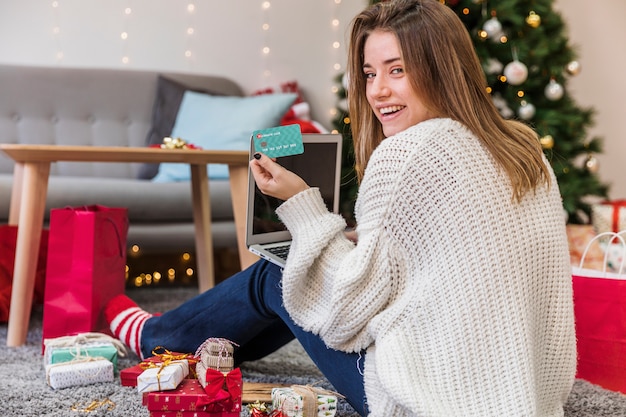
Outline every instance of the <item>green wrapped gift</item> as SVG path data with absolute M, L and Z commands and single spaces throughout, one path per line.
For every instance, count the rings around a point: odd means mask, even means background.
M 114 372 L 117 372 L 118 350 L 113 344 L 104 342 L 96 342 L 92 343 L 78 344 L 73 346 L 55 347 L 49 347 L 45 350 L 44 359 L 44 365 L 63 363 L 89 358 L 103 358 L 108 360 L 113 363 Z

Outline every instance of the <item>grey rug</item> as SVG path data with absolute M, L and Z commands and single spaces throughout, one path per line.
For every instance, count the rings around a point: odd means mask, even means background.
M 133 388 L 120 386 L 119 378 L 114 382 L 56 390 L 51 389 L 46 383 L 41 353 L 41 308 L 34 308 L 26 346 L 14 348 L 6 348 L 7 324 L 0 324 L 0 416 L 8 417 L 25 416 L 40 416 L 63 417 L 69 416 L 148 417 L 149 413 L 141 404 L 141 395 Z M 241 368 L 245 380 L 281 384 L 313 384 L 332 389 L 298 343 L 292 342 L 264 359 L 243 364 Z M 566 417 L 626 417 L 626 395 L 608 391 L 582 380 L 577 380 L 568 401 L 565 413 Z M 149 311 L 166 311 L 198 293 L 194 288 L 152 289 L 129 290 L 128 295 Z M 84 408 L 95 400 L 101 401 L 108 398 L 116 405 L 112 410 L 98 409 L 90 413 L 72 411 L 72 407 Z M 340 401 L 337 417 L 356 417 L 354 410 L 344 401 Z M 137 356 L 119 359 L 119 369 L 135 365 L 138 361 Z M 241 417 L 247 416 L 248 412 L 245 408 Z

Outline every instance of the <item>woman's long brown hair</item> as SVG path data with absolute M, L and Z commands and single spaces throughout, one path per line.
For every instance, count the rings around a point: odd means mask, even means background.
M 478 137 L 510 179 L 513 189 L 512 199 L 519 201 L 529 191 L 534 190 L 539 184 L 550 184 L 549 171 L 542 159 L 542 150 L 535 132 L 523 123 L 501 117 L 486 89 L 486 79 L 466 28 L 453 11 L 436 0 L 391 0 L 370 6 L 352 20 L 348 58 L 348 100 L 355 154 L 357 179 L 361 180 L 371 154 L 384 138 L 382 127 L 368 103 L 366 95 L 366 82 L 363 72 L 363 49 L 368 36 L 376 29 L 396 34 L 407 74 L 410 78 L 413 88 L 419 95 L 431 114 L 452 119 L 462 123 Z

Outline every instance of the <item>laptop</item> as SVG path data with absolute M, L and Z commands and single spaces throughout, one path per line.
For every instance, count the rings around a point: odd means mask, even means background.
M 335 213 L 339 213 L 339 194 L 341 174 L 342 138 L 341 134 L 303 134 L 304 153 L 297 155 L 278 158 L 278 164 L 299 175 L 310 187 L 318 187 L 329 210 Z M 290 233 L 279 219 L 276 213 L 276 208 L 284 201 L 262 194 L 255 183 L 254 178 L 249 170 L 247 205 L 246 234 L 246 245 L 251 252 L 284 268 L 291 241 Z M 254 151 L 251 139 L 251 156 Z

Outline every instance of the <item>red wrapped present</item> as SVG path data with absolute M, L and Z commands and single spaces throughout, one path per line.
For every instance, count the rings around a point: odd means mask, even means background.
M 197 377 L 195 369 L 198 359 L 192 353 L 184 353 L 172 352 L 161 347 L 158 347 L 152 351 L 153 356 L 132 367 L 127 368 L 120 371 L 121 386 L 137 387 L 137 378 L 143 371 L 152 367 L 160 366 L 161 363 L 176 360 L 187 359 L 189 366 L 189 375 L 185 378 L 196 379 Z M 157 353 L 160 351 L 164 351 L 161 353 Z
M 135 387 L 137 386 L 137 378 L 144 370 L 139 363 L 138 365 L 121 370 L 119 374 L 121 383 L 122 386 Z
M 207 396 L 199 399 L 197 405 L 206 405 L 217 404 L 222 405 L 228 409 L 234 409 L 238 406 L 241 410 L 243 386 L 242 376 L 240 368 L 236 368 L 227 373 L 212 369 L 206 369 L 205 377 L 206 385 L 203 389 Z
M 150 417 L 240 417 L 240 412 L 220 412 L 212 413 L 214 412 L 192 411 L 150 411 L 149 414 Z
M 221 416 L 239 416 L 241 412 L 241 402 L 228 401 L 212 402 L 210 397 L 206 394 L 197 379 L 186 379 L 174 390 L 144 393 L 142 399 L 142 403 L 151 412 L 200 412 L 211 413 L 211 417 Z M 217 413 L 227 413 L 225 414 L 215 414 Z

